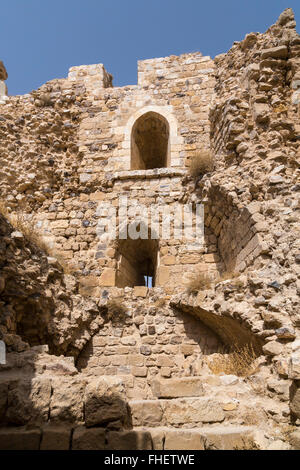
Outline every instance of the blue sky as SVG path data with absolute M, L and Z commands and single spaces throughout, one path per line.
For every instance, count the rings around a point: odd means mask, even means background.
M 137 60 L 179 54 L 186 52 L 200 51 L 205 55 L 214 56 L 228 50 L 234 41 L 243 39 L 247 32 L 263 32 L 276 21 L 280 13 L 287 7 L 292 7 L 299 24 L 296 29 L 300 32 L 300 0 L 204 0 L 36 0 L 2 0 L 1 5 L 0 58 L 6 66 L 9 76 L 7 82 L 9 94 L 21 94 L 29 92 L 49 80 L 67 76 L 69 67 L 82 64 L 103 63 L 108 71 L 114 75 L 114 86 L 121 86 L 137 83 Z

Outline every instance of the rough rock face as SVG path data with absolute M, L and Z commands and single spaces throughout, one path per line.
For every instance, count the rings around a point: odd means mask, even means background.
M 0 339 L 6 343 L 7 361 L 0 368 L 0 448 L 25 449 L 299 449 L 300 397 L 300 295 L 299 188 L 300 43 L 292 10 L 287 8 L 265 34 L 252 33 L 213 60 L 196 53 L 139 62 L 138 87 L 112 88 L 112 78 L 101 64 L 72 68 L 67 79 L 53 80 L 31 94 L 20 97 L 6 97 L 6 69 L 0 61 L 0 183 L 2 215 L 0 221 Z M 97 230 L 106 210 L 98 211 L 101 202 L 117 207 L 120 194 L 149 206 L 160 203 L 169 206 L 204 202 L 204 246 L 191 249 L 187 240 L 165 239 L 138 244 L 99 239 Z M 240 350 L 251 345 L 254 357 L 247 373 L 239 373 L 235 363 L 229 372 L 224 369 L 231 347 Z M 214 169 L 195 179 L 187 171 L 193 157 L 204 147 L 214 153 Z M 76 262 L 75 275 L 64 273 L 64 264 L 47 252 L 50 241 L 64 258 Z M 188 275 L 208 273 L 211 283 L 196 289 L 185 289 Z M 147 262 L 155 287 L 135 285 L 146 273 L 139 267 Z M 38 247 L 30 231 L 42 233 L 44 243 Z M 7 219 L 18 221 L 18 216 L 28 222 L 11 226 Z M 150 162 L 153 148 L 156 152 L 154 161 Z
M 51 352 L 77 355 L 89 339 L 104 322 L 101 315 L 101 309 L 93 300 L 82 298 L 78 293 L 78 282 L 72 275 L 64 275 L 61 267 L 56 259 L 49 257 L 31 242 L 20 232 L 14 230 L 4 217 L 0 216 L 0 243 L 1 247 L 0 258 L 1 269 L 0 282 L 1 290 L 0 315 L 0 338 L 4 340 L 9 351 L 24 351 L 30 346 L 48 344 Z

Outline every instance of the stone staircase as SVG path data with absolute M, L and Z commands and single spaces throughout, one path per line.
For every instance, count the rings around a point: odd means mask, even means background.
M 129 405 L 133 428 L 136 432 L 143 433 L 148 432 L 151 436 L 152 448 L 156 450 L 193 450 L 218 449 L 227 450 L 266 449 L 270 443 L 258 422 L 253 425 L 246 424 L 250 416 L 246 413 L 256 408 L 258 421 L 261 416 L 260 407 L 255 396 L 251 396 L 251 390 L 241 384 L 240 379 L 234 376 L 223 376 L 223 381 L 228 384 L 222 387 L 222 396 L 218 397 L 219 385 L 209 385 L 209 382 L 214 383 L 218 377 L 212 376 L 203 377 L 199 376 L 155 381 L 152 388 L 156 398 L 151 400 L 130 400 Z M 241 405 L 241 401 L 247 397 L 247 406 Z M 235 398 L 237 395 L 240 399 Z
M 0 450 L 161 450 L 203 450 L 218 449 L 222 450 L 245 449 L 290 449 L 280 426 L 288 424 L 288 413 L 284 402 L 280 404 L 272 398 L 266 396 L 263 390 L 258 394 L 260 383 L 265 377 L 256 375 L 254 389 L 250 380 L 231 375 L 218 376 L 204 372 L 202 376 L 162 379 L 153 379 L 151 386 L 153 396 L 149 399 L 127 400 L 123 378 L 107 376 L 90 378 L 78 373 L 65 358 L 42 354 L 32 359 L 36 373 L 29 379 L 30 351 L 24 354 L 24 365 L 19 356 L 12 357 L 0 375 Z M 18 369 L 13 359 L 18 361 Z

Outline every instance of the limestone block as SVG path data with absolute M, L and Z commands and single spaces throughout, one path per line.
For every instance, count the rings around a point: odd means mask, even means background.
M 207 254 L 203 256 L 203 258 L 206 264 L 207 263 L 214 263 L 219 261 L 219 256 L 215 255 L 217 254 L 212 253 L 211 254 Z
M 145 360 L 143 355 L 139 354 L 131 354 L 128 356 L 127 363 L 127 364 L 131 366 L 140 367 L 144 366 L 144 362 Z
M 157 358 L 157 365 L 160 367 L 173 367 L 175 363 L 174 361 L 174 357 L 166 355 L 160 354 Z
M 71 428 L 65 427 L 50 426 L 43 427 L 41 446 L 40 444 L 40 450 L 69 450 L 70 446 Z
M 268 119 L 269 109 L 269 105 L 265 103 L 257 103 L 257 102 L 253 104 L 253 112 L 255 121 L 256 121 L 259 123 L 263 123 L 267 121 Z
M 60 219 L 62 220 L 58 220 L 51 222 L 51 228 L 53 229 L 57 229 L 66 228 L 70 225 L 69 224 L 68 220 L 66 220 Z
M 225 417 L 224 412 L 218 401 L 204 397 L 202 398 L 191 398 L 166 401 L 164 414 L 167 424 L 174 425 L 192 423 L 205 423 L 222 422 Z
M 269 342 L 263 346 L 263 353 L 268 356 L 275 356 L 281 354 L 283 350 L 283 346 L 279 343 L 275 341 L 271 341 Z
M 300 381 L 298 380 L 294 380 L 290 388 L 290 408 L 292 413 L 299 418 L 300 418 Z
M 132 367 L 131 371 L 134 376 L 139 377 L 146 377 L 148 373 L 148 371 L 147 367 Z
M 104 424 L 108 423 L 108 422 L 120 420 L 122 422 L 126 422 L 128 417 L 128 410 L 127 406 L 124 382 L 119 377 L 103 376 L 93 380 L 87 385 L 84 398 L 85 408 L 85 420 L 87 427 Z
M 261 55 L 261 59 L 265 59 L 270 57 L 272 58 L 279 59 L 283 59 L 287 58 L 288 54 L 288 51 L 287 46 L 280 46 L 272 48 L 262 50 Z
M 176 257 L 173 255 L 165 255 L 167 256 L 163 256 L 161 260 L 161 263 L 165 265 L 174 265 L 176 262 Z
M 291 341 L 295 339 L 296 335 L 296 333 L 293 327 L 289 326 L 284 326 L 283 324 L 283 326 L 277 329 L 276 329 L 275 333 L 278 338 Z M 278 299 L 279 301 L 280 303 L 280 299 Z
M 97 191 L 99 192 L 92 193 L 90 196 L 90 200 L 93 201 L 101 201 L 105 199 L 105 193 L 101 192 Z
M 165 429 L 163 428 L 154 428 L 152 429 L 151 430 L 151 434 L 153 450 L 162 450 L 164 449 L 165 433 Z
M 29 423 L 29 422 L 40 423 L 48 420 L 51 392 L 51 383 L 50 379 L 34 378 L 32 379 L 24 379 L 12 381 L 9 383 L 6 417 L 7 422 L 14 425 L 23 425 Z
M 205 449 L 210 450 L 246 450 L 256 448 L 252 434 L 252 430 L 249 426 L 244 428 L 239 426 L 229 426 L 227 427 L 218 427 L 206 430 L 204 429 L 201 430 L 205 438 Z
M 286 442 L 283 441 L 279 439 L 278 439 L 274 441 L 267 447 L 267 450 L 290 450 L 290 445 Z
M 86 286 L 90 287 L 94 287 L 98 286 L 99 282 L 99 280 L 97 276 L 82 276 L 84 277 L 80 277 L 79 280 L 80 285 L 85 286 L 86 288 Z
M 88 429 L 83 426 L 75 428 L 73 435 L 72 444 L 72 450 L 105 450 L 106 446 L 105 445 L 105 429 L 101 428 L 94 428 Z
M 132 418 L 132 422 L 133 426 L 148 426 L 150 427 L 160 425 L 162 424 L 163 411 L 162 407 L 162 403 L 158 400 L 137 400 L 133 401 L 130 401 L 129 405 Z
M 135 286 L 133 292 L 136 297 L 146 297 L 148 292 L 148 288 L 145 286 Z
M 189 356 L 193 354 L 194 354 L 195 350 L 196 350 L 196 346 L 195 345 L 183 344 L 182 344 L 180 348 L 181 351 L 184 356 Z M 201 300 L 202 302 L 203 300 L 203 296 Z
M 52 389 L 53 389 L 50 406 L 50 420 L 56 422 L 79 422 L 83 420 L 83 397 L 85 386 L 85 381 L 75 378 L 67 378 L 61 377 L 56 379 L 52 379 Z
M 152 441 L 150 432 L 144 431 L 125 431 L 121 432 L 115 431 L 110 431 L 107 436 L 107 449 L 112 450 L 152 450 Z
M 159 398 L 169 398 L 188 397 L 192 397 L 203 396 L 204 392 L 201 378 L 197 377 L 185 377 L 183 378 L 173 378 L 164 380 L 162 379 L 153 381 L 152 388 L 154 395 Z
M 104 268 L 103 272 L 100 277 L 99 282 L 99 286 L 102 287 L 111 287 L 115 286 L 116 278 L 116 273 L 114 269 L 110 268 Z
M 0 428 L 0 450 L 39 450 L 40 439 L 41 431 L 37 429 L 27 430 L 24 428 Z
M 227 374 L 229 375 L 223 375 L 219 377 L 219 379 L 222 385 L 231 385 L 235 384 L 239 382 L 239 378 L 235 375 Z
M 295 431 L 290 435 L 290 443 L 293 449 L 296 450 L 300 450 L 300 429 L 299 429 Z
M 203 436 L 199 432 L 198 430 L 192 431 L 194 430 L 173 429 L 175 430 L 166 430 L 165 435 L 165 441 L 164 450 L 205 450 L 204 444 L 205 440 Z
M 169 281 L 170 275 L 170 271 L 168 267 L 166 266 L 161 266 L 158 268 L 157 279 L 157 285 L 163 286 L 167 284 Z
M 300 91 L 298 90 L 296 90 L 292 95 L 291 100 L 293 105 L 298 105 L 300 102 Z
M 2 96 L 7 96 L 7 87 L 4 81 L 0 80 L 0 98 L 4 97 Z
M 276 23 L 282 26 L 288 24 L 286 23 L 294 22 L 295 19 L 293 9 L 291 8 L 286 8 L 280 15 Z

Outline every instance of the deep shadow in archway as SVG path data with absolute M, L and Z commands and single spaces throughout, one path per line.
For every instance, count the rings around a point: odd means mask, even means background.
M 131 287 L 138 286 L 143 286 L 154 287 L 156 279 L 156 272 L 158 261 L 158 240 L 154 239 L 140 239 L 134 240 L 129 238 L 125 240 L 119 240 L 117 252 L 117 263 L 116 286 L 122 288 L 127 286 Z
M 169 153 L 170 149 L 169 136 L 169 125 L 166 119 L 158 113 L 152 112 L 148 112 L 140 117 L 135 123 L 132 130 L 131 139 L 131 170 L 137 170 L 150 169 L 167 167 L 169 162 Z

